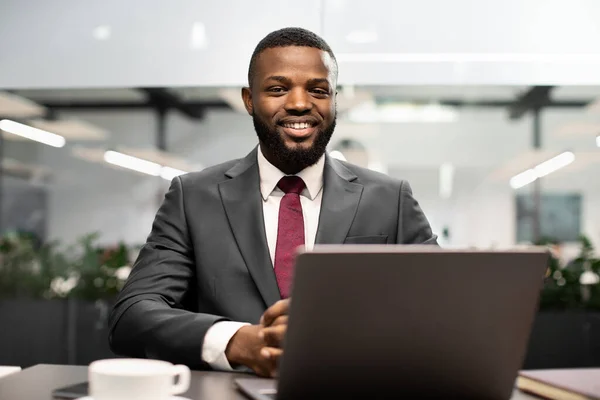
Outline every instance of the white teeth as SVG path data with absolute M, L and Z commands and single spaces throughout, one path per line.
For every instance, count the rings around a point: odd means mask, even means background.
M 298 129 L 305 129 L 310 127 L 309 123 L 288 123 L 283 125 L 287 128 Z

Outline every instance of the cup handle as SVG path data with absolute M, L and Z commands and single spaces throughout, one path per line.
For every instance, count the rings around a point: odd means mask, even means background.
M 172 395 L 181 394 L 187 391 L 190 386 L 191 374 L 190 370 L 187 366 L 183 365 L 174 365 L 173 368 L 174 376 L 178 376 L 178 383 L 173 385 L 170 392 Z

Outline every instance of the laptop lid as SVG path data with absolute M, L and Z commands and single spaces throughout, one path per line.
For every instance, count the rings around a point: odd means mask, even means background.
M 320 245 L 311 251 L 299 253 L 297 257 L 288 328 L 280 370 L 277 399 L 303 399 L 334 394 L 338 398 L 380 398 L 387 393 L 393 398 L 412 396 L 506 399 L 510 397 L 517 373 L 522 364 L 548 261 L 548 252 L 542 248 L 513 251 L 480 251 L 446 250 L 434 246 Z

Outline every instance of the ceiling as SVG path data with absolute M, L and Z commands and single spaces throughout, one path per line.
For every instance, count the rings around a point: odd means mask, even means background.
M 593 0 L 506 0 L 499 2 L 464 0 L 371 0 L 367 2 L 344 0 L 262 0 L 259 6 L 246 0 L 180 0 L 172 3 L 159 0 L 130 0 L 125 8 L 120 0 L 105 0 L 97 4 L 84 4 L 78 0 L 62 0 L 60 9 L 50 2 L 37 1 L 35 12 L 22 0 L 3 0 L 0 28 L 0 54 L 7 55 L 0 64 L 0 87 L 13 89 L 24 88 L 148 87 L 235 86 L 246 82 L 249 57 L 258 42 L 270 32 L 284 27 L 297 26 L 313 31 L 323 37 L 335 52 L 340 65 L 340 82 L 344 84 L 375 85 L 424 85 L 441 84 L 474 85 L 554 84 L 559 85 L 591 84 L 598 83 L 600 2 Z

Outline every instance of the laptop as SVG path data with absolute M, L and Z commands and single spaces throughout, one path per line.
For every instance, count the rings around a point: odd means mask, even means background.
M 546 249 L 537 247 L 509 251 L 447 250 L 435 246 L 373 245 L 321 245 L 297 255 L 288 326 L 278 380 L 251 378 L 235 379 L 238 389 L 254 400 L 287 400 L 321 398 L 426 398 L 509 399 L 523 361 L 547 266 L 549 254 Z

